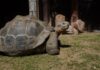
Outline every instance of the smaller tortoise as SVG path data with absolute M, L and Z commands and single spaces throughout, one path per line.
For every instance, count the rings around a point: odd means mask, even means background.
M 46 52 L 50 54 L 58 54 L 59 52 L 57 37 L 57 36 L 56 32 L 51 32 L 50 29 L 47 28 L 42 21 L 36 20 L 35 18 L 28 16 L 18 16 L 20 15 L 17 16 L 12 20 L 5 25 L 5 27 L 3 27 L 0 31 L 0 52 L 6 53 L 8 55 L 20 55 L 34 53 L 42 53 Z

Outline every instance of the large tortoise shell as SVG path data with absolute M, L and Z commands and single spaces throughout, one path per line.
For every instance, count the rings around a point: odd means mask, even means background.
M 5 52 L 11 52 L 18 51 L 22 51 L 30 49 L 33 49 L 37 47 L 42 44 L 49 35 L 50 33 L 50 31 L 46 29 L 46 27 L 42 24 L 44 23 L 40 21 L 35 19 L 35 18 L 27 16 L 16 16 L 14 19 L 6 24 L 5 27 L 2 28 L 0 32 L 0 51 Z

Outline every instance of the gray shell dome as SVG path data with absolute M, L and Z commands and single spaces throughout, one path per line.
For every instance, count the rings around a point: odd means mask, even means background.
M 5 52 L 14 52 L 27 50 L 36 48 L 37 47 L 43 43 L 49 35 L 50 33 L 50 31 L 46 29 L 46 28 L 41 21 L 37 20 L 34 18 L 27 16 L 16 16 L 16 17 L 5 25 L 6 26 L 2 28 L 0 32 L 0 51 Z

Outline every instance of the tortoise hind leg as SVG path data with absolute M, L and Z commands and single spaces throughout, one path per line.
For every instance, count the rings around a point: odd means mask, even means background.
M 46 44 L 46 52 L 49 54 L 54 55 L 59 54 L 59 50 L 58 43 L 57 33 L 56 32 L 52 32 L 51 31 L 50 36 Z

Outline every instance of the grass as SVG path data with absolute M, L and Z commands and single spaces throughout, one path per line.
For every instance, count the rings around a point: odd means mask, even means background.
M 53 55 L 43 54 L 27 56 L 17 57 L 12 57 L 0 55 L 0 70 L 100 70 L 100 33 L 82 33 L 84 34 L 76 35 L 61 35 L 59 38 L 61 42 L 62 46 L 60 49 L 60 54 L 58 55 L 53 56 L 55 55 Z

